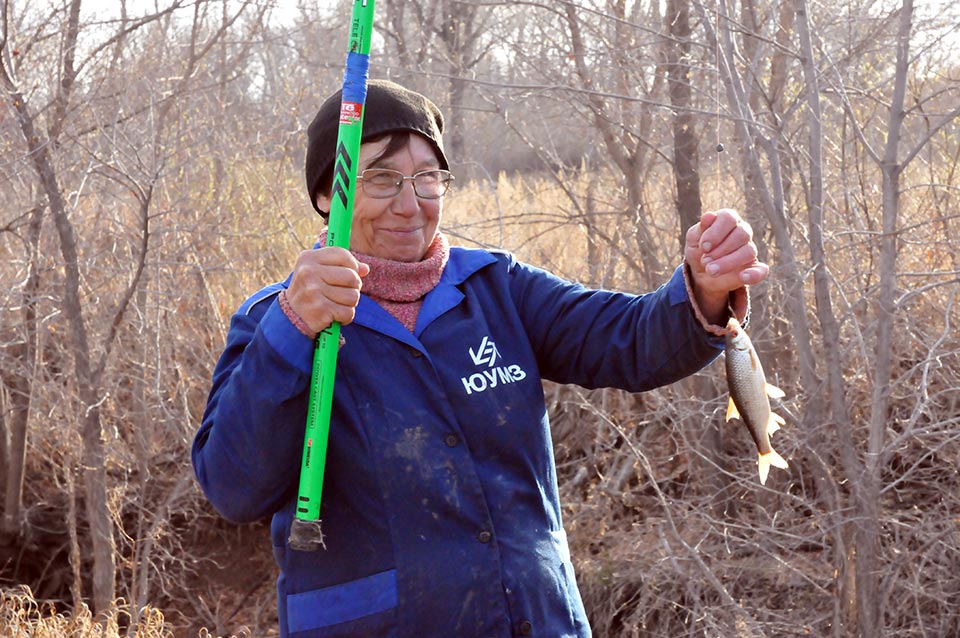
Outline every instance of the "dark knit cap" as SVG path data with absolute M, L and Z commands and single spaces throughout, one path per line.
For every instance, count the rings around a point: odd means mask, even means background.
M 388 133 L 402 131 L 416 132 L 426 138 L 432 145 L 442 168 L 449 168 L 443 149 L 442 133 L 444 126 L 443 115 L 435 104 L 424 96 L 388 80 L 369 80 L 363 112 L 362 142 L 381 137 Z M 305 163 L 306 184 L 311 203 L 319 213 L 326 214 L 317 207 L 316 199 L 322 183 L 332 176 L 338 134 L 342 91 L 339 90 L 324 101 L 308 129 L 308 145 Z

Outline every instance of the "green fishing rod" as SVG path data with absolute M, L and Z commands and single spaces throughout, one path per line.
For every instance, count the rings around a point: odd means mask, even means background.
M 327 245 L 349 249 L 352 217 L 363 122 L 363 109 L 366 97 L 370 47 L 373 26 L 374 0 L 355 0 L 352 9 L 349 43 L 344 75 L 328 225 Z M 340 323 L 335 321 L 318 335 L 315 347 L 296 510 L 288 541 L 290 548 L 301 551 L 315 551 L 324 545 L 320 519 L 320 509 L 330 425 L 334 384 L 341 329 Z

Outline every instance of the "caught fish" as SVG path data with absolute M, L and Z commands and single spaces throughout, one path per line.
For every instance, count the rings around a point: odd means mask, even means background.
M 730 396 L 726 420 L 738 418 L 744 422 L 759 451 L 758 468 L 761 484 L 765 484 L 771 465 L 788 470 L 788 464 L 770 445 L 770 435 L 777 431 L 785 421 L 771 409 L 769 398 L 784 398 L 784 392 L 775 386 L 767 383 L 761 363 L 749 337 L 735 318 L 731 317 L 728 322 L 725 349 L 725 366 Z

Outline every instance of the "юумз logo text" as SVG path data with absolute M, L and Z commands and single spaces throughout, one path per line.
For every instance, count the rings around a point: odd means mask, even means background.
M 478 366 L 486 363 L 487 369 L 461 378 L 467 395 L 486 391 L 500 385 L 512 383 L 523 380 L 526 376 L 526 372 L 518 365 L 496 366 L 497 360 L 503 358 L 494 342 L 485 336 L 477 349 L 469 348 L 468 351 L 474 364 Z

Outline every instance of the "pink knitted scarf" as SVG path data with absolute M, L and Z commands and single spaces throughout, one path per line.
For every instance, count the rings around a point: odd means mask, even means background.
M 378 303 L 410 331 L 414 330 L 424 296 L 437 285 L 449 258 L 449 244 L 442 232 L 438 232 L 421 261 L 409 263 L 386 259 L 351 251 L 358 261 L 368 264 L 370 268 L 369 274 L 363 279 L 362 292 Z M 325 228 L 320 235 L 320 244 L 325 246 L 327 230 Z

